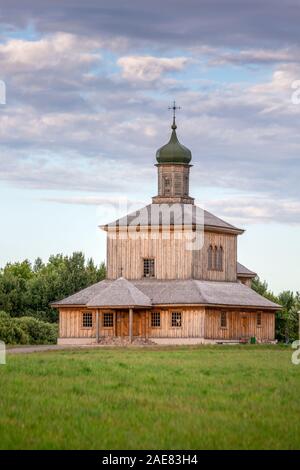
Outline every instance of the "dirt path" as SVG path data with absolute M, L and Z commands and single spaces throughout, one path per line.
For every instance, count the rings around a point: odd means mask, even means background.
M 50 351 L 61 350 L 74 349 L 78 349 L 82 348 L 84 349 L 91 348 L 95 348 L 104 347 L 101 345 L 47 345 L 35 345 L 37 346 L 31 345 L 33 346 L 29 346 L 11 347 L 7 348 L 6 351 L 7 354 L 22 354 L 38 352 Z

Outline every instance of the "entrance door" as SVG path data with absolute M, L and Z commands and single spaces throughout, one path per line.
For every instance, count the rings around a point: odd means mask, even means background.
M 117 311 L 116 314 L 116 336 L 129 336 L 129 314 L 128 310 L 126 311 Z

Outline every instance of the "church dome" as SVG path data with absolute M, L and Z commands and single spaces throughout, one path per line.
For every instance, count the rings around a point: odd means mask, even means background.
M 177 127 L 175 123 L 175 118 L 171 127 L 172 129 L 172 133 L 169 142 L 165 145 L 158 149 L 156 155 L 156 159 L 159 164 L 167 163 L 176 164 L 189 164 L 191 160 L 192 156 L 191 151 L 179 142 L 177 137 L 176 130 Z

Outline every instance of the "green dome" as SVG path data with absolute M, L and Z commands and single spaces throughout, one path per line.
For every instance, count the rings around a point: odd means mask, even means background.
M 177 127 L 174 121 L 172 127 L 172 132 L 171 137 L 168 143 L 157 150 L 156 156 L 157 162 L 160 164 L 166 163 L 177 164 L 189 164 L 191 160 L 192 156 L 191 151 L 180 143 L 177 138 L 176 129 Z

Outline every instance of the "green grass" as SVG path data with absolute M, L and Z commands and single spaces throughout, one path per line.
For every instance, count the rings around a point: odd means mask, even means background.
M 209 346 L 189 348 L 110 349 L 59 351 L 21 355 L 8 355 L 6 366 L 0 366 L 1 397 L 0 402 L 0 449 L 224 449 L 300 449 L 300 366 L 291 365 L 291 348 L 275 346 Z

